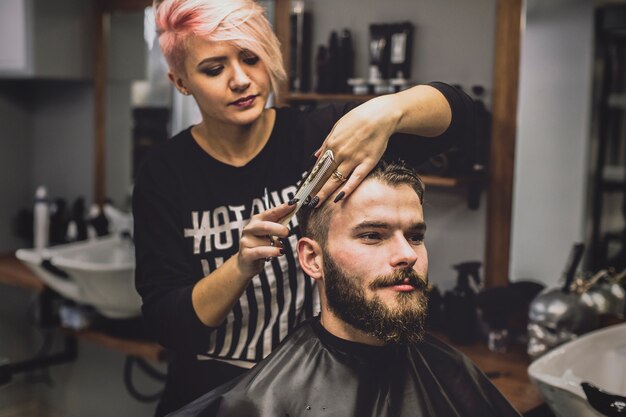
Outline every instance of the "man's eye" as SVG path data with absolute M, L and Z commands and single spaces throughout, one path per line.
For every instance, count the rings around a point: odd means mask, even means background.
M 258 62 L 260 58 L 258 56 L 252 55 L 254 56 L 247 56 L 243 58 L 243 62 L 248 65 L 254 65 Z
M 223 71 L 223 66 L 216 66 L 218 67 L 214 67 L 203 69 L 202 72 L 207 75 L 212 77 L 217 76 Z
M 407 239 L 410 243 L 415 244 L 420 244 L 424 242 L 425 236 L 422 234 L 419 234 L 415 235 L 411 235 L 407 237 Z
M 364 240 L 367 241 L 376 241 L 381 240 L 381 236 L 379 233 L 373 232 L 368 232 L 370 233 L 365 233 L 360 235 L 359 237 Z

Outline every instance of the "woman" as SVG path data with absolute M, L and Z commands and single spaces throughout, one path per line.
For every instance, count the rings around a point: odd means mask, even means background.
M 182 94 L 193 96 L 201 110 L 202 122 L 179 133 L 153 153 L 143 165 L 137 177 L 133 199 L 136 252 L 136 287 L 143 300 L 143 312 L 149 328 L 171 353 L 166 388 L 157 410 L 158 417 L 178 408 L 216 386 L 237 376 L 267 355 L 299 323 L 317 312 L 312 281 L 299 268 L 296 255 L 297 223 L 290 223 L 292 230 L 276 222 L 294 210 L 296 184 L 322 151 L 333 149 L 338 171 L 308 204 L 316 206 L 339 187 L 343 187 L 336 200 L 347 197 L 380 159 L 399 157 L 416 164 L 462 140 L 462 133 L 472 131 L 472 102 L 467 96 L 444 84 L 421 85 L 397 94 L 379 97 L 360 105 L 331 106 L 306 112 L 285 108 L 265 108 L 270 94 L 285 77 L 279 45 L 260 7 L 252 0 L 165 0 L 157 7 L 156 18 L 160 44 L 170 68 L 169 78 Z M 282 244 L 271 245 L 267 235 L 282 237 Z M 263 203 L 269 199 L 272 209 Z

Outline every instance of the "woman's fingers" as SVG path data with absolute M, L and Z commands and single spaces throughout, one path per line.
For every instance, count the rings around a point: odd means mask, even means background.
M 267 258 L 277 257 L 284 254 L 284 250 L 282 247 L 274 246 L 255 246 L 257 247 L 246 248 L 242 251 L 241 256 L 248 259 L 252 263 L 258 263 L 262 265 L 262 261 L 263 261 Z
M 351 164 L 341 164 L 337 167 L 324 185 L 315 196 L 319 197 L 311 202 L 315 203 L 314 207 L 319 207 L 323 202 L 334 194 L 333 200 L 337 202 L 351 194 L 363 180 L 371 170 L 375 164 L 367 161 L 364 161 L 355 167 Z
M 272 245 L 273 239 L 270 239 L 271 236 L 286 237 L 289 235 L 289 229 L 278 222 L 285 217 L 295 209 L 296 205 L 282 204 L 254 216 L 243 230 L 241 240 L 251 246 L 259 246 L 259 241 L 268 245 Z
M 238 260 L 241 270 L 248 274 L 253 275 L 262 271 L 264 260 L 284 254 L 282 242 L 276 237 L 287 237 L 289 234 L 289 229 L 278 222 L 294 210 L 296 206 L 285 203 L 265 211 L 252 217 L 247 226 L 243 229 L 239 244 Z
M 287 204 L 289 203 L 285 203 L 278 206 L 269 209 L 265 211 L 254 216 L 251 220 L 251 222 L 255 220 L 260 220 L 273 222 L 277 222 L 285 217 L 294 210 L 296 206 L 295 203 L 292 205 Z
M 355 168 L 347 180 L 339 190 L 339 193 L 336 193 L 334 200 L 335 204 L 336 203 L 343 199 L 348 197 L 359 185 L 366 177 L 373 167 L 369 167 L 365 164 L 361 164 Z

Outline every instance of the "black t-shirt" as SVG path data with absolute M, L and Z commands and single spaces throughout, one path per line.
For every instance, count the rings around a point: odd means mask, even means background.
M 259 362 L 301 322 L 317 313 L 317 294 L 312 281 L 299 267 L 296 252 L 296 244 L 299 234 L 295 218 L 291 225 L 293 231 L 285 248 L 286 254 L 267 263 L 262 273 L 254 277 L 224 322 L 218 328 L 210 328 L 201 323 L 192 306 L 191 291 L 196 282 L 213 271 L 237 251 L 241 231 L 253 215 L 263 210 L 262 198 L 266 187 L 273 206 L 286 202 L 294 196 L 298 182 L 315 161 L 313 154 L 320 146 L 336 122 L 356 105 L 345 104 L 304 111 L 291 108 L 277 108 L 274 128 L 266 145 L 256 157 L 243 167 L 235 167 L 222 163 L 204 152 L 194 140 L 189 129 L 183 131 L 155 150 L 139 170 L 133 193 L 134 234 L 136 254 L 136 287 L 143 300 L 142 309 L 148 328 L 160 343 L 175 353 L 178 358 L 184 357 L 190 360 L 213 358 Z M 465 142 L 473 132 L 473 102 L 467 95 L 443 83 L 432 83 L 447 99 L 452 109 L 452 123 L 443 135 L 433 138 L 397 134 L 392 135 L 384 159 L 401 158 L 414 166 L 452 146 Z M 193 371 L 183 372 L 186 384 L 194 384 Z
M 317 317 L 304 323 L 265 359 L 244 375 L 204 395 L 171 415 L 171 417 L 209 417 L 234 416 L 261 417 L 311 415 L 378 417 L 396 416 L 487 417 L 519 417 L 519 415 L 488 379 L 466 356 L 429 335 L 421 342 L 409 345 L 370 346 L 338 338 L 324 329 Z

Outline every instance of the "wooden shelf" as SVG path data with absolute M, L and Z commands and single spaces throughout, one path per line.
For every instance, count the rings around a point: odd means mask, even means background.
M 420 175 L 420 177 L 426 186 L 443 187 L 451 188 L 472 183 L 480 182 L 480 178 L 460 177 L 450 177 L 427 175 Z
M 12 254 L 0 254 L 0 284 L 4 284 L 29 289 L 41 294 L 45 288 L 45 286 L 41 280 L 25 265 Z

